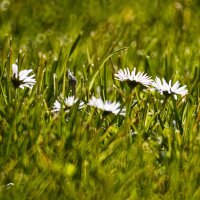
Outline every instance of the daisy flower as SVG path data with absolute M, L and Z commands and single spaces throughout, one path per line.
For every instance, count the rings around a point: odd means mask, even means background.
M 123 82 L 127 82 L 130 87 L 136 87 L 138 85 L 142 85 L 146 87 L 149 87 L 150 86 L 152 81 L 150 77 L 145 73 L 144 72 L 140 72 L 136 73 L 136 68 L 135 68 L 130 72 L 129 68 L 125 68 L 124 70 L 120 69 L 116 74 L 114 74 L 117 80 L 119 80 Z
M 33 70 L 31 69 L 27 70 L 23 70 L 19 72 L 18 71 L 18 65 L 14 64 L 12 64 L 12 80 L 13 84 L 15 87 L 16 88 L 21 87 L 19 88 L 24 89 L 24 87 L 29 87 L 27 88 L 33 89 L 31 88 L 35 85 L 36 81 L 34 77 L 35 77 L 35 74 L 29 76 L 29 75 Z
M 153 81 L 151 85 L 158 91 L 162 94 L 166 95 L 167 96 L 174 95 L 175 99 L 177 99 L 176 95 L 186 96 L 184 95 L 188 94 L 187 86 L 185 85 L 181 87 L 179 87 L 180 85 L 179 81 L 175 82 L 174 86 L 173 84 L 172 86 L 172 81 L 170 80 L 168 84 L 165 79 L 161 79 L 157 77 L 156 77 L 155 81 Z
M 69 111 L 70 108 L 76 103 L 77 103 L 78 99 L 73 96 L 68 96 L 70 97 L 65 98 L 63 102 L 63 108 L 65 111 Z M 61 109 L 61 101 L 56 100 L 53 105 L 52 113 L 53 112 L 59 112 Z M 82 108 L 84 103 L 82 102 L 80 102 L 79 107 L 80 110 Z
M 117 102 L 111 102 L 107 100 L 108 101 L 102 102 L 104 101 L 100 98 L 97 98 L 93 96 L 91 96 L 93 97 L 89 100 L 88 105 L 94 107 L 95 107 L 102 110 L 106 113 L 112 113 L 116 115 L 120 115 L 125 116 L 125 109 L 121 109 L 120 107 L 120 103 L 119 102 L 115 103 Z

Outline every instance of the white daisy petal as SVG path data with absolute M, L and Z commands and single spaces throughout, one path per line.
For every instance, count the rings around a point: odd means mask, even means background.
M 166 95 L 170 95 L 173 94 L 175 98 L 176 99 L 177 99 L 176 95 L 179 94 L 177 95 L 185 96 L 188 92 L 189 91 L 185 88 L 188 86 L 185 85 L 181 87 L 180 86 L 179 88 L 180 84 L 177 80 L 174 85 L 172 85 L 172 81 L 170 80 L 168 84 L 164 78 L 163 77 L 162 82 L 160 78 L 156 77 L 155 81 L 153 81 L 151 85 L 158 91 L 162 94 Z
M 23 70 L 19 72 L 19 76 L 20 80 L 24 80 L 28 75 L 28 74 L 32 72 L 32 69 L 28 69 L 30 70 Z
M 131 86 L 131 82 L 133 83 L 132 85 L 135 86 L 140 84 L 141 85 L 146 86 L 144 87 L 149 87 L 149 84 L 150 86 L 152 81 L 150 77 L 148 77 L 146 73 L 142 72 L 140 72 L 136 73 L 136 68 L 135 68 L 130 72 L 129 68 L 125 68 L 124 70 L 120 69 L 116 74 L 114 74 L 117 80 L 119 80 L 123 82 L 129 81 L 129 82 Z
M 12 64 L 12 75 L 13 77 L 18 78 L 18 66 L 16 64 Z
M 53 107 L 52 112 L 57 112 L 61 110 L 61 104 L 57 99 L 54 103 Z
M 35 74 L 29 76 L 29 75 L 33 70 L 31 69 L 27 70 L 23 70 L 18 73 L 18 66 L 16 64 L 12 64 L 12 81 L 14 85 L 17 88 L 18 87 L 22 89 L 24 89 L 26 87 L 30 88 L 31 90 L 33 86 L 34 86 L 36 82 L 35 78 Z
M 78 98 L 77 100 L 74 96 L 70 96 L 66 98 L 65 98 L 63 102 L 64 102 L 63 105 L 63 109 L 69 111 L 70 107 L 72 107 L 76 102 L 77 104 Z M 52 112 L 60 112 L 61 108 L 61 101 L 57 100 L 56 100 L 53 105 Z M 84 102 L 80 102 L 79 107 L 80 110 L 84 105 Z
M 118 102 L 111 102 L 107 100 L 106 102 L 105 100 L 105 104 L 101 98 L 97 98 L 93 96 L 92 96 L 88 103 L 89 106 L 95 107 L 106 112 L 109 112 L 114 114 L 116 115 L 120 114 L 118 115 L 123 115 L 124 117 L 125 113 L 125 110 L 123 110 L 122 114 L 121 112 L 120 103 Z

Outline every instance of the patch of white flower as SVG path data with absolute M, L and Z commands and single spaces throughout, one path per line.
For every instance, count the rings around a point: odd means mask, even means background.
M 136 74 L 136 68 L 135 68 L 131 71 L 130 72 L 129 68 L 125 68 L 124 70 L 120 69 L 116 74 L 114 74 L 117 80 L 119 80 L 123 82 L 127 82 L 130 86 L 134 87 L 140 84 L 141 85 L 146 86 L 144 87 L 149 87 L 151 84 L 152 80 L 146 73 L 142 72 L 137 72 Z
M 152 82 L 152 86 L 158 91 L 162 94 L 167 95 L 174 95 L 175 99 L 177 98 L 176 95 L 186 96 L 184 95 L 188 94 L 187 86 L 185 85 L 181 87 L 180 88 L 180 84 L 179 81 L 176 81 L 173 85 L 171 79 L 168 84 L 164 78 L 160 79 L 161 78 L 156 77 L 155 81 Z
M 63 100 L 63 108 L 65 111 L 69 111 L 69 110 L 72 106 L 78 102 L 78 99 L 73 96 L 70 96 L 66 98 Z M 56 100 L 53 105 L 52 112 L 60 112 L 62 104 L 62 101 Z M 80 102 L 79 107 L 80 110 L 83 106 L 85 104 L 82 102 Z
M 95 107 L 104 111 L 105 112 L 112 113 L 116 115 L 120 115 L 125 116 L 125 109 L 121 109 L 120 106 L 121 106 L 119 102 L 112 102 L 107 100 L 104 102 L 101 98 L 97 98 L 93 96 L 92 97 L 89 101 L 88 104 L 90 106 Z
M 30 75 L 30 73 L 34 70 L 30 69 L 26 70 L 21 70 L 23 71 L 18 72 L 18 65 L 16 64 L 12 64 L 12 81 L 15 87 L 18 88 L 18 87 L 22 89 L 24 89 L 26 87 L 30 88 L 31 90 L 33 86 L 34 86 L 36 82 L 35 78 L 35 74 Z

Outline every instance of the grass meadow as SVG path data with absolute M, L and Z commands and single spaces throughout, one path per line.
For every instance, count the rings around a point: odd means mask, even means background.
M 0 0 L 0 199 L 4 200 L 15 199 L 19 200 L 36 199 L 46 200 L 50 199 L 89 200 L 133 200 L 137 199 L 168 200 L 200 200 L 200 195 L 200 19 L 200 5 L 199 0 L 157 0 L 153 1 L 143 0 L 134 1 L 128 0 L 76 0 L 72 1 L 52 0 L 48 1 L 22 0 Z M 139 85 L 132 87 L 124 81 L 116 80 L 118 70 L 128 68 L 132 71 L 135 67 L 137 71 L 147 73 L 154 81 L 157 76 L 173 83 L 179 81 L 181 86 L 186 85 L 189 94 L 175 96 L 162 94 L 158 91 Z M 88 105 L 92 96 L 101 97 L 104 101 L 119 102 L 121 111 L 125 109 L 125 115 L 114 114 L 103 109 Z M 32 74 L 35 81 L 31 88 L 27 87 L 21 88 L 23 84 L 17 76 L 22 76 L 19 71 L 32 69 Z M 74 95 L 77 100 L 73 105 L 67 106 L 64 99 Z M 13 64 L 17 64 L 19 72 L 13 75 Z M 58 112 L 54 110 L 56 100 L 60 102 Z

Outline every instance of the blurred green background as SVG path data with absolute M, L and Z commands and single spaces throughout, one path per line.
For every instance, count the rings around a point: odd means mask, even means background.
M 77 0 L 72 1 L 68 0 L 55 0 L 45 1 L 23 0 L 14 1 L 4 0 L 0 2 L 0 32 L 1 50 L 2 48 L 2 42 L 6 34 L 11 35 L 19 47 L 30 44 L 34 45 L 47 51 L 51 50 L 54 42 L 64 42 L 72 39 L 82 32 L 84 39 L 91 37 L 91 33 L 97 31 L 97 34 L 113 34 L 129 46 L 134 40 L 139 40 L 142 36 L 144 45 L 151 43 L 154 37 L 163 45 L 167 44 L 169 40 L 174 42 L 174 46 L 178 47 L 180 43 L 184 41 L 188 45 L 192 43 L 199 45 L 200 41 L 199 36 L 200 2 L 197 0 L 188 0 L 176 1 L 168 0 L 164 1 L 160 0 L 151 1 L 145 0 L 136 1 L 124 0 L 100 0 L 96 1 L 86 0 L 83 1 Z

